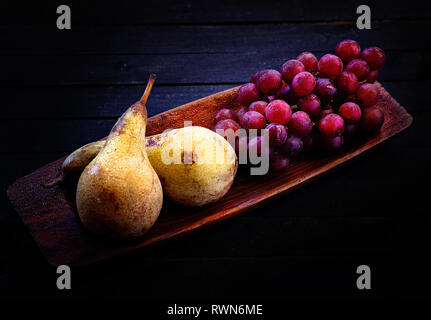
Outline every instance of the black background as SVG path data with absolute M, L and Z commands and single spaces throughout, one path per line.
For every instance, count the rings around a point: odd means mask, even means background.
M 387 1 L 371 2 L 372 30 L 357 30 L 356 23 L 358 1 L 205 1 L 162 1 L 79 2 L 71 1 L 30 3 L 2 1 L 0 5 L 0 118 L 0 159 L 2 172 L 0 202 L 0 298 L 83 299 L 100 298 L 184 301 L 263 302 L 276 299 L 340 299 L 429 298 L 429 180 L 431 144 L 428 123 L 431 119 L 430 100 L 430 50 L 431 13 L 422 1 Z M 412 127 L 363 156 L 303 188 L 266 205 L 209 229 L 124 256 L 72 270 L 72 291 L 57 291 L 55 269 L 48 265 L 7 200 L 6 189 L 13 180 L 65 155 L 84 144 L 106 135 L 119 115 L 142 94 L 149 72 L 159 75 L 148 104 L 149 114 L 153 115 L 185 103 L 248 81 L 251 74 L 261 68 L 279 68 L 284 61 L 305 50 L 314 52 L 318 57 L 334 50 L 337 43 L 344 39 L 355 39 L 364 47 L 376 45 L 386 50 L 387 60 L 379 78 L 383 85 L 415 118 Z M 359 291 L 356 287 L 356 267 L 362 264 L 370 265 L 372 273 L 372 291 Z M 56 29 L 56 9 L 58 4 L 68 4 L 72 12 L 72 30 Z

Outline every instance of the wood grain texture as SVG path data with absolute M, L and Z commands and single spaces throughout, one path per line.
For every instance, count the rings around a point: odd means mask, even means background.
M 331 1 L 330 4 L 317 0 L 265 1 L 252 0 L 242 1 L 221 0 L 217 1 L 207 0 L 190 0 L 186 1 L 170 0 L 142 1 L 134 0 L 120 1 L 92 1 L 91 6 L 87 2 L 76 0 L 70 0 L 66 2 L 71 8 L 74 14 L 73 23 L 77 26 L 87 25 L 94 26 L 100 26 L 115 25 L 119 26 L 130 25 L 155 25 L 214 23 L 252 23 L 303 22 L 349 20 L 356 19 L 355 11 L 360 2 L 348 0 Z M 0 25 L 53 25 L 53 14 L 60 3 L 58 0 L 44 0 L 43 5 L 29 1 L 24 7 L 21 2 L 11 1 L 0 1 Z M 380 0 L 371 2 L 373 19 L 423 19 L 430 18 L 430 12 L 426 2 L 417 0 L 410 0 L 407 7 L 403 1 Z
M 177 54 L 228 53 L 267 52 L 279 51 L 279 55 L 309 51 L 316 53 L 322 53 L 333 52 L 339 41 L 343 39 L 353 39 L 359 43 L 363 49 L 370 46 L 379 46 L 387 52 L 391 50 L 404 50 L 409 51 L 419 45 L 421 50 L 427 50 L 431 48 L 431 43 L 425 42 L 418 43 L 417 39 L 426 38 L 428 34 L 428 23 L 423 21 L 414 22 L 401 21 L 396 24 L 386 21 L 373 23 L 372 30 L 358 30 L 355 19 L 345 23 L 283 24 L 242 25 L 196 25 L 152 26 L 98 27 L 75 27 L 69 32 L 61 32 L 51 26 L 35 28 L 31 27 L 20 27 L 0 28 L 0 37 L 3 41 L 1 55 L 79 55 L 138 55 Z M 229 33 L 229 40 L 225 37 Z M 295 54 L 289 58 L 296 58 Z M 266 43 L 272 45 L 262 45 Z
M 145 85 L 150 72 L 159 74 L 158 85 L 187 84 L 239 84 L 247 81 L 256 70 L 271 68 L 277 69 L 287 60 L 296 57 L 301 51 L 286 52 L 281 45 L 272 50 L 259 50 L 243 52 L 217 53 L 152 54 L 144 55 L 81 55 L 51 56 L 42 55 L 26 56 L 24 60 L 22 56 L 8 55 L 4 56 L 0 63 L 2 70 L 0 74 L 0 86 L 4 87 L 25 86 L 66 86 L 85 85 L 89 86 L 110 85 Z M 427 80 L 430 68 L 431 54 L 429 50 L 419 51 L 386 51 L 386 66 L 379 71 L 379 80 L 387 81 L 402 80 Z M 325 52 L 315 52 L 319 59 Z M 36 77 L 29 77 L 28 74 L 34 74 Z M 211 72 L 202 72 L 209 69 Z M 235 72 L 226 72 L 233 69 Z
M 216 203 L 202 208 L 191 208 L 181 207 L 166 200 L 158 221 L 148 233 L 137 241 L 120 243 L 96 237 L 88 233 L 81 225 L 75 211 L 74 185 L 62 186 L 50 189 L 44 189 L 40 185 L 54 176 L 63 159 L 50 163 L 31 174 L 19 179 L 8 188 L 8 197 L 50 264 L 55 265 L 65 264 L 72 265 L 81 265 L 117 255 L 186 233 L 224 220 L 263 203 L 275 197 L 293 190 L 368 150 L 410 126 L 412 119 L 405 109 L 399 105 L 379 83 L 380 94 L 378 105 L 384 111 L 386 120 L 379 134 L 361 139 L 343 149 L 340 153 L 326 157 L 316 155 L 300 159 L 292 164 L 287 171 L 277 174 L 276 180 L 273 175 L 249 177 L 244 171 L 239 173 L 233 186 L 226 196 Z M 214 115 L 221 108 L 228 106 L 238 108 L 235 98 L 238 87 L 236 87 L 159 114 L 149 119 L 147 135 L 161 133 L 164 129 L 182 127 L 184 120 L 192 120 L 193 124 L 212 128 Z

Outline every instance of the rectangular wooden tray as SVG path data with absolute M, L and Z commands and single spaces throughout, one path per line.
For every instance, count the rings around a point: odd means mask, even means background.
M 55 266 L 65 264 L 74 266 L 86 264 L 133 250 L 219 222 L 263 203 L 263 202 L 291 191 L 366 151 L 410 126 L 412 122 L 412 116 L 377 82 L 380 93 L 378 105 L 385 115 L 385 122 L 380 132 L 374 136 L 360 139 L 353 144 L 349 144 L 340 152 L 332 156 L 314 155 L 294 161 L 285 172 L 277 173 L 276 180 L 273 175 L 251 177 L 239 172 L 231 189 L 221 200 L 214 204 L 199 208 L 181 207 L 166 200 L 158 220 L 148 233 L 136 241 L 119 243 L 96 237 L 87 232 L 81 224 L 75 210 L 75 186 L 60 186 L 45 190 L 41 185 L 54 177 L 64 158 L 57 160 L 14 182 L 8 189 L 8 197 L 49 263 Z M 220 108 L 230 107 L 235 109 L 239 107 L 235 101 L 238 86 L 236 87 L 192 102 L 152 117 L 148 121 L 147 136 L 159 133 L 168 128 L 183 127 L 183 120 L 192 120 L 194 125 L 204 126 L 213 129 L 214 116 Z

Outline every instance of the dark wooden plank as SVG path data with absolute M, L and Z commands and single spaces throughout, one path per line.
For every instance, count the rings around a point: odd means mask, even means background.
M 62 159 L 43 167 L 35 172 L 16 181 L 8 190 L 8 196 L 50 263 L 54 265 L 65 263 L 75 265 L 84 264 L 123 253 L 206 226 L 209 226 L 257 206 L 274 197 L 295 189 L 369 149 L 410 126 L 412 118 L 379 84 L 380 96 L 379 106 L 385 114 L 386 120 L 379 134 L 364 141 L 351 145 L 338 154 L 326 157 L 309 157 L 293 163 L 288 171 L 277 174 L 277 179 L 272 175 L 256 177 L 249 177 L 239 174 L 230 192 L 219 202 L 200 208 L 185 208 L 166 201 L 156 225 L 139 241 L 121 244 L 108 242 L 103 239 L 92 236 L 81 227 L 74 211 L 74 202 L 75 186 L 70 190 L 61 186 L 49 189 L 42 188 L 41 184 L 51 179 L 56 173 Z M 214 114 L 221 108 L 227 105 L 233 108 L 239 107 L 236 101 L 237 87 L 203 99 L 192 102 L 149 119 L 147 131 L 149 135 L 161 132 L 168 128 L 181 127 L 186 119 L 194 119 L 196 125 L 212 127 Z
M 317 21 L 356 20 L 356 8 L 360 4 L 356 1 L 333 1 L 329 4 L 318 0 L 268 1 L 263 2 L 255 0 L 239 1 L 222 0 L 218 1 L 204 0 L 190 0 L 186 2 L 171 0 L 145 1 L 129 1 L 115 2 L 97 1 L 87 2 L 70 0 L 66 3 L 72 8 L 74 25 L 130 25 L 196 23 L 234 23 L 257 22 L 292 22 Z M 39 4 L 29 2 L 24 5 L 13 1 L 2 1 L 0 9 L 0 24 L 5 25 L 51 25 L 55 28 L 56 14 L 56 7 L 64 2 L 49 0 Z M 372 19 L 418 19 L 431 18 L 426 2 L 416 0 L 412 1 L 406 6 L 405 2 L 385 0 L 371 3 Z
M 374 23 L 372 30 L 358 30 L 355 23 L 323 24 L 302 24 L 298 25 L 286 24 L 279 25 L 269 24 L 262 25 L 168 26 L 148 26 L 81 28 L 77 27 L 68 32 L 64 32 L 51 28 L 18 27 L 0 28 L 0 38 L 4 39 L 0 55 L 29 55 L 36 54 L 40 55 L 101 54 L 158 54 L 187 53 L 239 53 L 261 51 L 278 51 L 280 56 L 288 52 L 305 51 L 333 52 L 338 42 L 344 39 L 355 39 L 364 48 L 375 45 L 388 50 L 396 50 L 429 49 L 431 44 L 426 41 L 417 41 L 427 37 L 431 26 L 431 22 L 403 22 L 395 23 L 388 22 Z
M 67 292 L 58 290 L 55 285 L 56 275 L 52 269 L 44 268 L 38 264 L 34 266 L 34 260 L 24 256 L 17 261 L 17 265 L 7 265 L 0 295 L 4 299 L 22 298 L 32 299 L 36 296 L 40 299 L 54 298 L 58 301 L 71 298 L 88 299 L 135 299 L 139 297 L 139 307 L 145 309 L 146 315 L 156 310 L 154 319 L 160 319 L 159 315 L 166 312 L 166 305 L 157 301 L 180 301 L 184 300 L 203 301 L 264 301 L 265 319 L 272 312 L 273 306 L 268 299 L 307 299 L 318 298 L 323 299 L 334 298 L 345 299 L 353 297 L 364 298 L 365 293 L 358 291 L 355 285 L 357 266 L 366 263 L 370 265 L 373 273 L 372 283 L 373 289 L 366 293 L 366 297 L 378 297 L 383 295 L 404 296 L 413 296 L 418 295 L 417 289 L 426 288 L 423 282 L 413 291 L 403 291 L 403 284 L 416 279 L 415 273 L 406 272 L 406 276 L 393 284 L 393 277 L 396 272 L 393 268 L 394 258 L 373 256 L 315 257 L 269 257 L 257 259 L 203 259 L 175 260 L 169 259 L 149 260 L 142 254 L 133 258 L 119 259 L 108 264 L 99 264 L 81 268 L 72 268 L 73 279 L 72 289 Z M 281 306 L 280 302 L 274 302 L 275 306 Z M 162 277 L 146 275 L 164 275 Z M 414 262 L 421 262 L 418 258 Z M 283 308 L 276 308 L 282 312 Z M 424 266 L 420 263 L 415 266 Z
M 83 56 L 28 56 L 24 59 L 20 56 L 3 56 L 1 66 L 3 71 L 0 75 L 0 86 L 23 86 L 62 85 L 139 84 L 144 84 L 150 73 L 156 73 L 158 77 L 158 84 L 231 83 L 241 83 L 247 81 L 254 72 L 263 68 L 275 68 L 279 69 L 285 60 L 296 56 L 298 52 L 285 52 L 281 55 L 278 50 L 264 51 L 257 51 L 253 52 L 214 54 L 189 54 L 102 56 L 97 55 Z M 427 80 L 430 69 L 431 51 L 387 51 L 387 62 L 379 77 L 380 81 L 393 80 Z
M 21 118 L 34 119 L 64 119 L 73 118 L 77 119 L 100 118 L 117 118 L 124 112 L 125 108 L 141 96 L 146 87 L 140 86 L 132 87 L 78 87 L 16 88 L 0 88 L 0 94 L 4 107 L 0 109 L 0 118 L 7 119 L 17 119 Z M 232 85 L 163 86 L 162 86 L 154 85 L 151 95 L 151 100 L 148 104 L 148 114 L 151 116 L 173 108 L 191 101 L 231 88 Z M 31 101 L 31 103 L 23 103 L 23 101 Z
M 0 119 L 8 120 L 13 119 L 28 119 L 32 120 L 53 119 L 57 121 L 61 119 L 91 119 L 116 118 L 120 116 L 127 105 L 134 102 L 142 93 L 144 89 L 142 86 L 126 87 L 60 87 L 16 88 L 0 88 L 0 95 L 2 99 L 3 108 L 0 108 Z M 156 86 L 152 89 L 151 100 L 148 105 L 148 111 L 150 116 L 166 111 L 177 106 L 232 87 L 232 85 L 202 85 L 180 86 Z M 383 82 L 383 86 L 401 103 L 407 106 L 408 111 L 431 111 L 431 106 L 428 102 L 427 96 L 422 93 L 427 91 L 431 85 L 431 81 L 411 81 L 407 82 Z M 37 125 L 37 131 L 43 131 L 45 126 L 48 128 L 54 124 L 43 124 Z M 31 101 L 31 103 L 23 103 L 23 101 Z

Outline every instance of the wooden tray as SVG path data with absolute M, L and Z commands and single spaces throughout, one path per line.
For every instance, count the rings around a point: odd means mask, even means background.
M 181 207 L 166 200 L 159 218 L 151 230 L 138 241 L 119 243 L 96 237 L 87 232 L 81 224 L 75 212 L 75 185 L 71 184 L 50 189 L 45 189 L 40 185 L 54 177 L 64 158 L 57 160 L 14 182 L 8 189 L 8 197 L 49 263 L 55 266 L 63 264 L 72 265 L 82 265 L 123 253 L 203 227 L 208 226 L 243 212 L 279 195 L 287 193 L 366 151 L 410 126 L 413 119 L 407 112 L 381 85 L 377 83 L 380 92 L 378 105 L 385 114 L 385 122 L 378 135 L 360 139 L 353 144 L 349 144 L 337 154 L 327 157 L 318 154 L 294 161 L 285 172 L 272 175 L 251 177 L 244 173 L 239 172 L 230 191 L 219 202 L 200 208 Z M 168 128 L 183 127 L 183 120 L 192 120 L 194 125 L 212 128 L 214 116 L 221 107 L 239 108 L 235 101 L 237 87 L 195 101 L 152 117 L 148 121 L 147 135 L 157 134 Z

